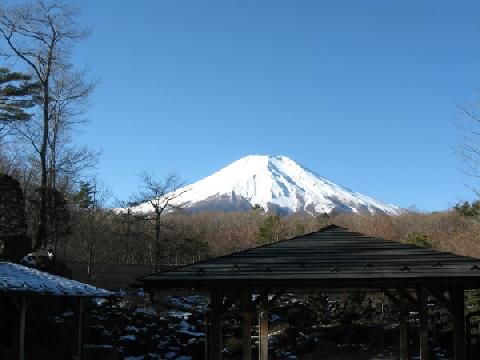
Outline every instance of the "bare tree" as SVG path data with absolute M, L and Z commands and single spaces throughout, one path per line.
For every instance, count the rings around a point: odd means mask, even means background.
M 460 118 L 458 124 L 463 136 L 462 141 L 458 147 L 457 152 L 460 158 L 464 161 L 466 174 L 475 178 L 480 178 L 480 93 L 476 101 L 466 103 L 459 107 Z M 474 189 L 478 195 L 478 189 Z
M 90 104 L 90 96 L 95 87 L 95 83 L 91 82 L 85 81 L 86 76 L 85 72 L 73 72 L 63 67 L 61 71 L 55 72 L 52 77 L 51 102 L 51 124 L 48 138 L 49 156 L 49 173 L 48 186 L 56 189 L 58 176 L 65 176 L 77 174 L 82 170 L 93 167 L 99 154 L 84 147 L 77 149 L 70 146 L 71 140 L 71 134 L 79 124 L 85 122 L 83 115 Z
M 145 233 L 140 225 L 144 223 L 142 215 L 134 211 L 134 203 L 127 201 L 117 201 L 117 208 L 122 209 L 120 212 L 115 212 L 115 219 L 114 234 L 123 240 L 123 263 L 133 263 L 135 255 L 131 250 L 135 251 L 133 244 L 136 244 L 138 238 Z
M 33 78 L 40 86 L 39 102 L 41 109 L 41 125 L 38 133 L 39 141 L 34 145 L 39 157 L 41 178 L 40 183 L 39 221 L 36 237 L 36 247 L 46 246 L 47 242 L 48 161 L 50 135 L 54 119 L 56 103 L 52 101 L 55 74 L 60 74 L 71 68 L 69 61 L 71 46 L 88 35 L 86 30 L 79 27 L 76 21 L 79 16 L 79 10 L 67 2 L 60 0 L 36 0 L 17 5 L 0 7 L 0 34 L 7 46 L 7 50 L 0 53 L 6 59 L 14 58 L 19 60 L 31 71 Z
M 152 174 L 145 172 L 142 176 L 142 184 L 141 189 L 138 194 L 134 196 L 134 203 L 139 204 L 149 204 L 149 209 L 142 208 L 142 211 L 145 211 L 145 218 L 153 223 L 155 234 L 153 250 L 153 272 L 156 272 L 159 264 L 160 256 L 160 241 L 162 225 L 162 214 L 167 211 L 173 209 L 178 208 L 180 205 L 174 201 L 188 190 L 181 188 L 182 184 L 177 174 L 171 174 L 165 177 L 162 181 L 156 180 Z

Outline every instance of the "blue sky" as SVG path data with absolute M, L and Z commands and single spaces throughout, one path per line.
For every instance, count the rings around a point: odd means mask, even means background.
M 88 117 L 91 121 L 82 131 L 78 140 L 104 152 L 97 173 L 119 198 L 125 198 L 137 188 L 142 170 L 150 171 L 161 177 L 175 170 L 187 183 L 195 181 L 247 154 L 286 155 L 328 179 L 383 201 L 406 207 L 414 204 L 421 210 L 437 210 L 447 208 L 459 200 L 474 197 L 465 185 L 474 181 L 461 173 L 462 163 L 455 157 L 454 148 L 462 138 L 455 124 L 457 104 L 474 99 L 480 84 L 479 1 L 282 1 L 209 1 L 147 1 L 85 0 L 83 22 L 92 28 L 92 36 L 75 48 L 74 59 L 79 67 L 87 65 L 92 76 L 100 79 Z

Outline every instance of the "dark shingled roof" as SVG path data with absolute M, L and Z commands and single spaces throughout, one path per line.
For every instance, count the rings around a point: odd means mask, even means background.
M 146 288 L 186 288 L 209 289 L 221 287 L 260 289 L 261 288 L 280 289 L 295 288 L 366 288 L 403 287 L 423 285 L 461 286 L 465 288 L 480 288 L 480 260 L 393 241 L 368 236 L 333 225 L 330 225 L 315 232 L 276 243 L 258 247 L 163 272 L 156 275 L 146 276 L 138 279 Z

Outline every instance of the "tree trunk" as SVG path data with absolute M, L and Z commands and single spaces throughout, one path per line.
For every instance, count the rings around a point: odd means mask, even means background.
M 37 249 L 46 246 L 47 242 L 47 182 L 48 178 L 47 159 L 47 153 L 49 122 L 49 83 L 47 78 L 43 85 L 43 132 L 42 141 L 39 153 L 40 158 L 41 172 L 40 197 L 39 216 L 39 222 L 36 237 L 36 242 L 35 246 Z
M 89 247 L 88 259 L 87 270 L 87 280 L 90 281 L 91 277 L 92 264 L 93 254 L 93 236 L 94 236 L 93 232 L 94 232 L 93 228 L 93 224 L 91 224 L 90 236 Z
M 95 189 L 93 195 L 93 203 L 91 211 L 90 224 L 90 231 L 89 252 L 88 257 L 87 274 L 87 278 L 89 282 L 91 280 L 92 266 L 94 251 L 93 249 L 94 245 L 95 227 L 96 205 L 96 193 L 97 189 L 95 184 Z
M 159 251 L 160 245 L 159 247 L 160 237 L 160 214 L 156 214 L 155 229 L 155 235 L 154 254 L 154 265 L 153 272 L 156 273 L 158 268 L 159 258 Z

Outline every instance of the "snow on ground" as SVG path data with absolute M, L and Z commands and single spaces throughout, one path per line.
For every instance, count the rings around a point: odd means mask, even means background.
M 148 302 L 144 297 L 137 293 L 124 293 L 124 298 L 115 300 L 108 304 L 100 302 L 92 302 L 96 307 L 91 311 L 93 324 L 89 326 L 92 341 L 98 344 L 108 344 L 113 347 L 120 358 L 130 360 L 165 360 L 169 359 L 176 360 L 192 360 L 190 353 L 203 353 L 205 336 L 204 327 L 204 319 L 207 302 L 205 298 L 197 295 L 187 296 L 172 296 L 166 297 L 166 304 L 160 308 Z
M 203 354 L 205 334 L 204 321 L 207 308 L 207 299 L 201 295 L 183 296 L 164 296 L 160 302 L 160 306 L 151 304 L 141 296 L 130 297 L 127 293 L 125 299 L 112 301 L 112 306 L 102 303 L 92 310 L 92 317 L 98 322 L 88 327 L 98 345 L 105 344 L 114 348 L 121 359 L 132 360 L 198 360 L 197 354 Z M 345 359 L 355 358 L 361 360 L 398 359 L 397 350 L 392 344 L 378 338 L 387 339 L 396 333 L 398 326 L 394 326 L 389 322 L 362 322 L 343 325 L 339 320 L 345 304 L 326 298 L 311 300 L 307 297 L 286 293 L 272 307 L 269 313 L 270 332 L 268 338 L 269 346 L 273 359 L 284 360 Z M 240 327 L 241 309 L 235 305 L 224 316 L 224 335 L 229 334 L 225 340 L 224 359 L 233 359 L 241 348 Z M 447 352 L 438 346 L 434 351 L 438 359 L 448 359 Z M 258 328 L 253 326 L 253 343 L 258 345 Z M 380 314 L 378 307 L 372 307 L 370 311 L 375 311 Z M 410 315 L 415 319 L 415 314 Z

